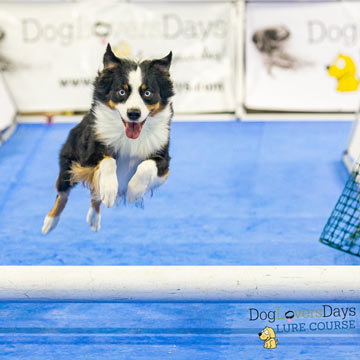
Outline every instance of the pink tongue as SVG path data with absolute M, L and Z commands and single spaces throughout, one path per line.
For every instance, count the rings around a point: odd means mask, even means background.
M 126 136 L 129 138 L 133 139 L 137 139 L 139 136 L 141 132 L 141 127 L 140 123 L 129 122 L 125 122 L 125 128 Z

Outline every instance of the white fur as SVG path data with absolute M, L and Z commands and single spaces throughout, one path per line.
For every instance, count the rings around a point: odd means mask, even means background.
M 86 219 L 92 231 L 96 232 L 100 230 L 101 224 L 100 226 L 101 215 L 98 213 L 96 211 L 93 207 L 90 207 L 88 213 L 87 212 L 87 217 Z
M 59 222 L 60 218 L 60 216 L 54 217 L 46 216 L 43 223 L 42 232 L 44 235 L 47 234 L 57 226 Z
M 126 198 L 127 202 L 131 203 L 136 202 L 142 198 L 145 194 L 147 192 L 161 185 L 166 181 L 166 177 L 159 177 L 157 174 L 157 168 L 155 160 L 147 160 L 140 163 L 134 175 L 128 184 L 127 196 Z
M 136 139 L 129 139 L 125 133 L 125 128 L 118 110 L 116 109 L 113 110 L 100 102 L 97 102 L 94 112 L 96 118 L 95 123 L 95 131 L 98 138 L 107 145 L 112 147 L 116 153 L 125 158 L 138 158 L 142 161 L 162 148 L 168 143 L 171 111 L 169 104 L 163 110 L 153 117 L 148 117 L 138 138 Z
M 108 207 L 112 207 L 114 204 L 117 196 L 118 190 L 118 182 L 116 172 L 116 163 L 115 159 L 111 158 L 106 158 L 100 162 L 99 173 L 100 178 L 99 181 L 100 193 L 100 197 L 103 203 Z
M 128 98 L 125 103 L 120 103 L 116 105 L 116 109 L 120 112 L 121 116 L 124 120 L 131 121 L 126 114 L 129 109 L 140 109 L 141 115 L 137 122 L 141 122 L 146 119 L 150 112 L 147 108 L 140 94 L 139 90 L 142 84 L 142 76 L 141 69 L 138 65 L 136 71 L 132 71 L 128 74 L 129 84 L 132 90 Z

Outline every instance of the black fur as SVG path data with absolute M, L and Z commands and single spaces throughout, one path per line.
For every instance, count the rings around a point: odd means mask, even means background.
M 60 173 L 56 185 L 58 192 L 68 190 L 75 185 L 70 182 L 70 170 L 73 162 L 77 162 L 81 164 L 81 166 L 96 166 L 106 155 L 113 156 L 111 149 L 100 142 L 96 140 L 93 130 L 93 126 L 95 117 L 92 111 L 89 111 L 84 117 L 80 123 L 71 130 L 67 139 L 60 152 Z
M 152 93 L 158 94 L 158 97 L 154 97 L 149 99 L 149 103 L 152 104 L 156 103 L 160 101 L 162 106 L 168 105 L 168 99 L 174 95 L 173 87 L 169 72 L 170 63 L 171 63 L 172 54 L 170 51 L 169 55 L 162 59 L 150 61 L 148 60 L 141 63 L 140 66 L 142 70 L 143 76 L 143 83 L 147 85 L 148 89 L 152 91 Z M 147 99 L 143 97 L 143 98 L 146 103 L 148 99 Z

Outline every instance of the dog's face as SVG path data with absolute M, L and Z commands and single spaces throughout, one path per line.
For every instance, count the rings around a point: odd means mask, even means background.
M 109 44 L 104 57 L 104 70 L 100 73 L 95 81 L 94 99 L 103 103 L 115 111 L 118 111 L 124 126 L 126 136 L 131 139 L 137 139 L 147 122 L 156 121 L 154 116 L 165 108 L 168 103 L 170 98 L 174 95 L 172 82 L 170 78 L 169 70 L 172 56 L 171 52 L 165 57 L 161 59 L 151 60 L 147 60 L 137 63 L 131 60 L 117 58 L 112 51 Z
M 289 38 L 290 32 L 283 26 L 274 27 L 270 28 L 262 29 L 255 32 L 252 37 L 252 41 L 260 52 L 266 53 L 270 54 L 272 51 L 280 48 L 282 43 Z
M 354 63 L 351 57 L 343 55 L 340 54 L 332 65 L 328 67 L 328 71 L 329 75 L 339 79 L 345 75 L 355 75 L 356 71 L 356 68 Z
M 261 340 L 266 341 L 272 338 L 276 339 L 275 338 L 275 333 L 273 329 L 269 327 L 265 327 L 262 331 L 262 332 L 258 334 Z

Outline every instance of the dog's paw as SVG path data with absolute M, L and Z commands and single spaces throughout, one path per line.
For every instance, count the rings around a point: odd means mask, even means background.
M 148 184 L 142 178 L 138 176 L 134 176 L 130 181 L 128 185 L 126 197 L 126 201 L 129 203 L 141 203 L 142 199 L 146 192 L 148 187 Z
M 109 208 L 113 206 L 116 200 L 117 195 L 118 191 L 118 183 L 116 175 L 112 175 L 112 176 L 101 177 L 100 180 L 100 196 L 101 200 L 104 204 L 106 206 Z
M 134 175 L 131 179 L 128 184 L 127 193 L 126 199 L 128 203 L 138 203 L 142 199 L 146 192 L 154 187 L 157 176 L 157 169 L 155 161 L 151 160 L 147 160 L 141 163 L 140 163 Z
M 101 226 L 101 221 L 100 223 L 101 217 L 100 213 L 96 212 L 96 210 L 92 207 L 90 207 L 88 212 L 86 220 L 92 231 L 97 232 L 100 230 Z
M 47 234 L 57 226 L 59 222 L 60 218 L 60 216 L 54 217 L 46 216 L 44 220 L 43 226 L 42 228 L 42 232 L 45 236 Z
M 136 187 L 128 186 L 128 189 L 126 199 L 127 203 L 135 203 L 140 207 L 142 207 L 143 202 L 142 199 L 145 194 L 146 190 L 138 190 Z

